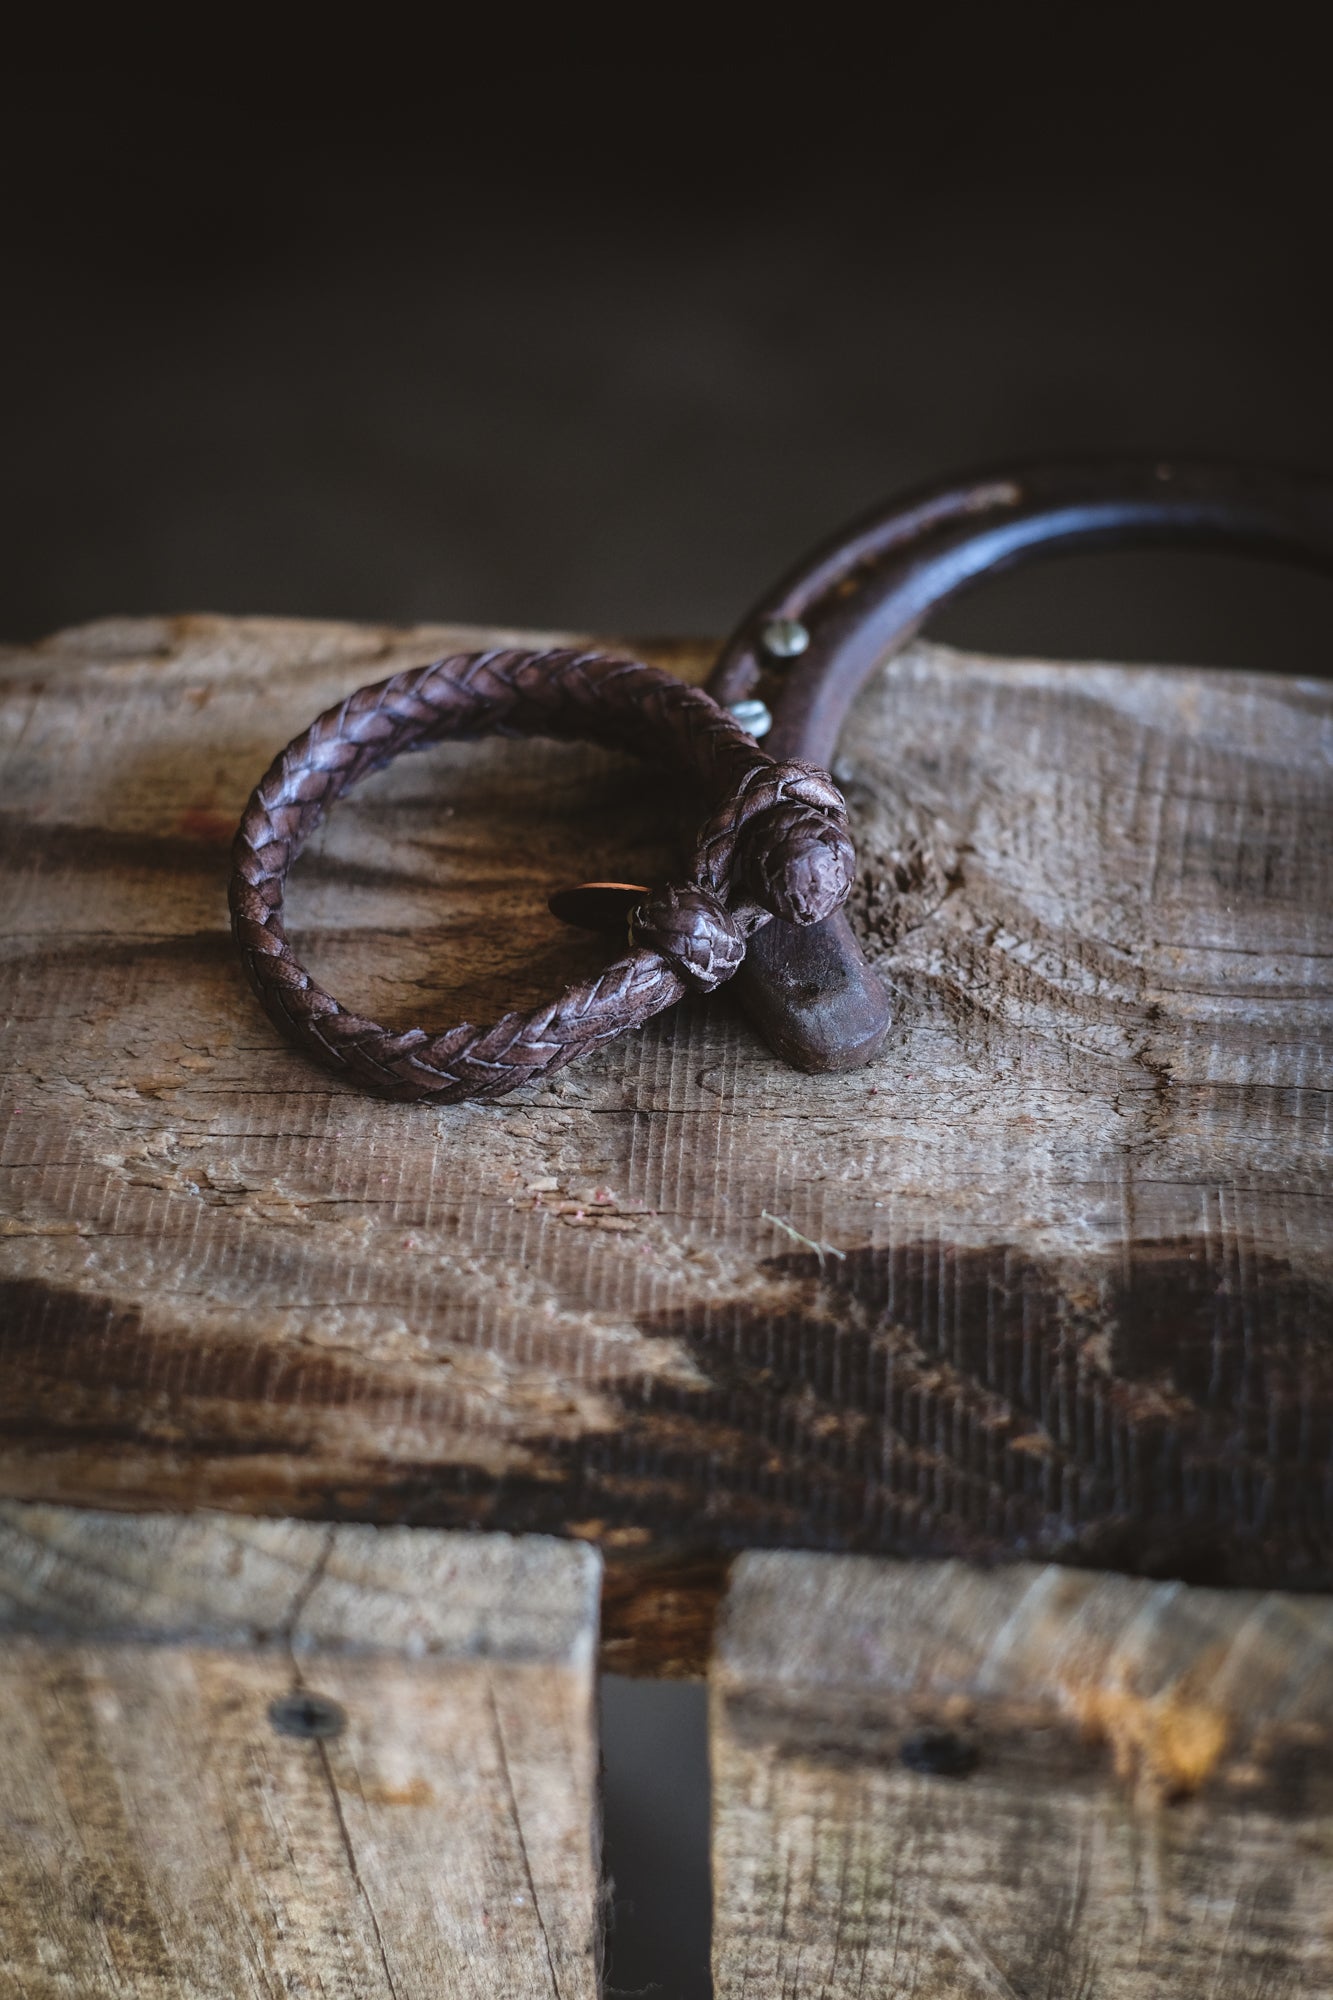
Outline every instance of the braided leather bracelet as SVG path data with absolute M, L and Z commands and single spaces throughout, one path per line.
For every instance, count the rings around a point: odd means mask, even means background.
M 235 837 L 230 894 L 233 927 L 252 985 L 270 1017 L 320 1062 L 391 1098 L 441 1101 L 497 1097 L 645 1021 L 693 990 L 708 992 L 738 971 L 750 936 L 775 917 L 800 926 L 828 918 L 847 899 L 854 863 L 843 800 L 825 772 L 803 762 L 776 762 L 706 693 L 636 661 L 596 653 L 496 651 L 449 657 L 359 690 L 320 717 L 279 755 L 251 797 Z M 441 739 L 499 733 L 584 739 L 666 764 L 698 787 L 710 814 L 698 837 L 688 881 L 651 894 L 630 916 L 630 953 L 531 1015 L 508 1013 L 491 1027 L 392 1031 L 346 1010 L 301 967 L 285 937 L 283 903 L 287 873 L 330 806 L 351 786 L 400 754 Z

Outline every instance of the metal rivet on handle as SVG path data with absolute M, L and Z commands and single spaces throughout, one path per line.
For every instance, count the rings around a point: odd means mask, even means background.
M 757 698 L 748 698 L 730 705 L 729 711 L 742 728 L 754 738 L 759 739 L 772 728 L 773 717 L 767 705 Z
M 341 1734 L 346 1725 L 346 1713 L 338 1703 L 327 1697 L 301 1690 L 297 1690 L 271 1701 L 268 1712 L 270 1722 L 276 1733 L 304 1739 L 331 1739 Z
M 810 642 L 810 634 L 804 624 L 795 619 L 779 618 L 766 623 L 760 634 L 762 649 L 771 659 L 786 660 L 796 658 L 806 651 Z

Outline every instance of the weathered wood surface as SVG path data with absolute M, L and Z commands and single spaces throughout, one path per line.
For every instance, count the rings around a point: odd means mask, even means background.
M 542 1540 L 227 1518 L 114 1516 L 8 1504 L 0 1509 L 0 1993 L 18 2000 L 270 2000 L 275 1994 L 419 2000 L 592 2000 L 598 1989 L 600 1914 L 593 1687 L 599 1562 L 592 1550 Z M 268 1708 L 295 1689 L 339 1703 L 346 1717 L 340 1734 L 320 1741 L 277 1733 Z
M 1333 1994 L 1333 1599 L 1159 1584 L 1021 1564 L 985 1575 L 962 1565 L 762 1553 L 741 1558 L 725 1602 L 710 1685 L 716 2000 L 862 2000 L 871 1993 L 949 2000 L 1324 2000 Z
M 781 1069 L 724 997 L 682 1008 L 555 1079 L 490 1107 L 395 1107 L 356 1094 L 285 1047 L 242 984 L 225 924 L 227 843 L 248 790 L 280 744 L 347 689 L 483 634 L 199 618 L 99 624 L 6 656 L 0 690 L 3 1132 L 0 1136 L 0 1489 L 16 1497 L 557 1530 L 598 1540 L 609 1553 L 609 1659 L 699 1660 L 724 1553 L 748 1544 L 1059 1558 L 1227 1583 L 1333 1583 L 1333 1244 L 1329 1131 L 1333 1001 L 1333 700 L 1325 686 L 1275 678 L 987 661 L 916 647 L 863 698 L 839 763 L 861 850 L 855 921 L 898 992 L 899 1022 L 876 1068 L 836 1078 Z M 599 874 L 646 879 L 671 867 L 675 801 L 636 766 L 578 746 L 482 743 L 407 758 L 341 806 L 294 875 L 293 916 L 306 959 L 334 992 L 382 1019 L 442 1024 L 536 1001 L 603 951 L 546 916 L 548 889 Z M 652 654 L 698 678 L 705 648 Z

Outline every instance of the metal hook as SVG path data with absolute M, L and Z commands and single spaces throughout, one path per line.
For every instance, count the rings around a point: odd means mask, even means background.
M 858 521 L 798 565 L 751 611 L 723 650 L 707 688 L 734 713 L 739 703 L 761 703 L 774 718 L 764 746 L 773 756 L 829 765 L 850 706 L 863 686 L 939 607 L 973 584 L 1035 557 L 1105 548 L 1151 545 L 1224 546 L 1333 573 L 1333 484 L 1326 476 L 1223 465 L 1109 460 L 1043 463 L 995 471 L 919 491 Z M 891 996 L 861 950 L 844 912 L 804 929 L 776 921 L 753 940 L 736 984 L 738 996 L 773 1049 L 795 1067 L 815 1072 L 856 1069 L 875 1058 L 893 1021 Z

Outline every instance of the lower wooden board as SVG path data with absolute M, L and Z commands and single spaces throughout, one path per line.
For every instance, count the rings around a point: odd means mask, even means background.
M 946 2000 L 1327 2000 L 1333 1993 L 1333 1599 L 1147 1583 L 1022 1564 L 988 1575 L 960 1565 L 760 1553 L 740 1559 L 726 1600 L 711 1681 L 716 2000 L 864 2000 L 869 1994 Z
M 224 911 L 229 841 L 248 792 L 281 744 L 353 687 L 443 652 L 515 635 L 195 617 L 103 622 L 0 658 L 0 1491 L 18 1498 L 555 1532 L 596 1541 L 608 1555 L 608 1660 L 699 1667 L 726 1558 L 749 1545 L 1062 1560 L 1219 1583 L 1322 1589 L 1333 1583 L 1333 695 L 1281 677 L 986 660 L 915 646 L 866 691 L 838 754 L 861 858 L 852 917 L 896 996 L 896 1027 L 877 1065 L 839 1078 L 795 1075 L 760 1045 L 726 994 L 684 1007 L 508 1101 L 447 1109 L 381 1103 L 326 1075 L 282 1043 L 242 982 Z M 295 871 L 291 906 L 299 945 L 331 991 L 389 1022 L 440 1025 L 534 1003 L 605 954 L 546 915 L 547 890 L 592 876 L 653 880 L 676 865 L 680 801 L 640 767 L 577 745 L 447 744 L 393 766 L 340 806 Z M 651 656 L 698 679 L 709 649 L 674 645 Z
M 599 1561 L 592 1551 L 542 1540 L 225 1519 L 110 1516 L 9 1505 L 0 1511 L 0 1995 L 27 2000 L 273 2000 L 276 1995 L 429 2000 L 595 2000 L 600 1924 L 594 1689 Z M 273 1704 L 292 1703 L 296 1727 L 340 1720 L 330 1737 L 289 1735 L 274 1727 Z

